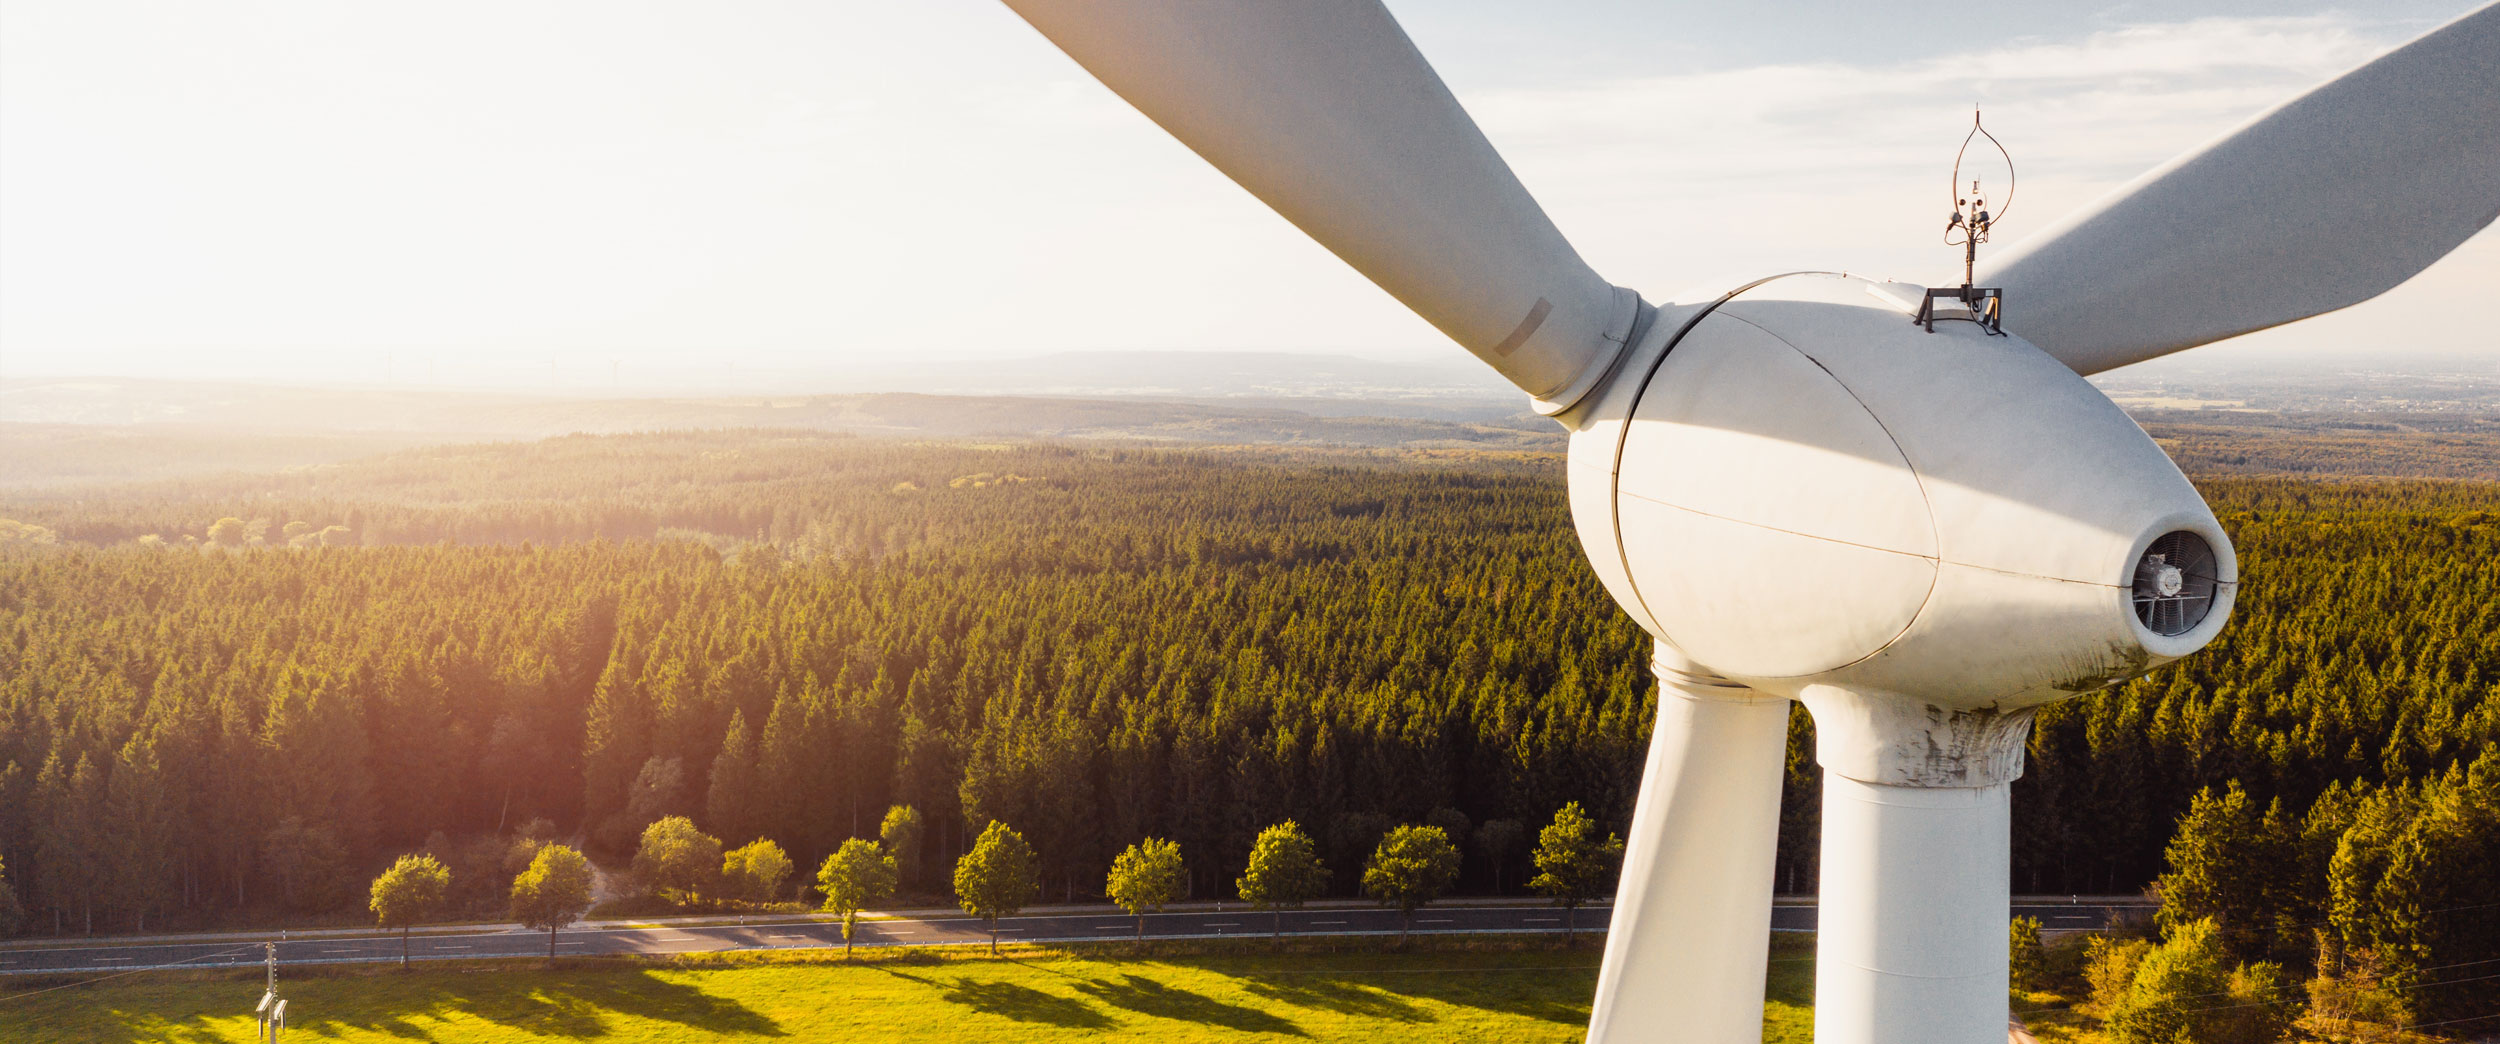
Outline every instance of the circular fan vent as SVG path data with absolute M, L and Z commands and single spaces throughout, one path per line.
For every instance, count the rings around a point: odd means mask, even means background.
M 2136 565 L 2132 587 L 2132 600 L 2136 614 L 2145 627 L 2160 635 L 2173 636 L 2189 632 L 2205 619 L 2214 606 L 2219 581 L 2216 575 L 2217 558 L 2207 542 L 2193 533 L 2178 530 L 2154 540 Z

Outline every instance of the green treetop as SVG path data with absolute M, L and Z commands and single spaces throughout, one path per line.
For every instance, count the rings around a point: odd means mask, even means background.
M 591 903 L 592 869 L 588 860 L 578 851 L 567 846 L 551 844 L 539 849 L 529 865 L 512 883 L 510 916 L 527 927 L 549 931 L 549 957 L 555 956 L 556 931 L 578 919 Z
M 997 919 L 1014 915 L 1037 896 L 1039 889 L 1035 854 L 1022 836 L 1001 822 L 993 821 L 980 836 L 970 851 L 956 863 L 953 882 L 960 906 L 968 913 L 983 919 L 990 933 L 992 954 L 997 952 Z
M 1384 904 L 1396 906 L 1402 914 L 1400 944 L 1405 944 L 1415 910 L 1442 896 L 1454 881 L 1459 868 L 1459 853 L 1440 827 L 1407 825 L 1396 828 L 1380 841 L 1361 880 L 1365 891 Z
M 1111 867 L 1106 888 L 1106 895 L 1138 919 L 1137 938 L 1142 940 L 1146 914 L 1180 898 L 1185 882 L 1182 855 L 1177 842 L 1149 837 L 1119 853 Z
M 1533 859 L 1540 873 L 1529 883 L 1532 889 L 1550 896 L 1566 909 L 1566 946 L 1570 945 L 1575 935 L 1577 907 L 1601 894 L 1611 884 L 1625 847 L 1621 838 L 1610 833 L 1600 840 L 1597 826 L 1576 801 L 1567 803 L 1557 812 L 1555 820 L 1541 831 Z
M 919 812 L 911 805 L 896 805 L 889 808 L 880 825 L 880 839 L 898 865 L 898 886 L 905 878 L 917 876 L 923 825 Z
M 673 892 L 679 902 L 687 901 L 712 888 L 723 860 L 720 840 L 701 833 L 685 816 L 669 816 L 651 823 L 643 832 L 633 863 L 634 872 L 646 886 L 664 893 Z
M 849 954 L 859 911 L 867 905 L 890 898 L 896 889 L 896 860 L 876 843 L 853 837 L 826 859 L 818 871 L 817 880 L 825 897 L 823 909 L 841 915 L 846 958 Z
M 726 854 L 723 858 L 721 874 L 724 890 L 734 897 L 755 902 L 771 902 L 779 896 L 779 889 L 790 876 L 795 866 L 783 847 L 768 839 L 759 839 Z
M 1264 829 L 1256 839 L 1245 874 L 1236 882 L 1240 897 L 1255 908 L 1273 911 L 1275 936 L 1281 939 L 1281 910 L 1298 907 L 1324 893 L 1329 883 L 1328 873 L 1318 857 L 1316 844 L 1296 821 L 1288 820 Z
M 380 926 L 386 929 L 397 927 L 402 931 L 402 967 L 408 964 L 408 934 L 413 924 L 438 915 L 449 888 L 450 876 L 446 867 L 431 855 L 403 855 L 371 884 L 369 905 Z

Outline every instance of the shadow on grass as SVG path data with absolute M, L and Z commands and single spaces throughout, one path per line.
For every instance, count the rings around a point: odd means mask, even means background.
M 1254 995 L 1282 1003 L 1340 1014 L 1413 1024 L 1436 1021 L 1436 1017 L 1406 999 L 1376 987 L 1361 983 L 1315 976 L 1253 976 L 1245 976 L 1245 988 Z
M 949 983 L 930 976 L 917 975 L 882 966 L 881 972 L 934 988 L 942 1000 L 1020 1022 L 1033 1022 L 1068 1028 L 1101 1030 L 1115 1027 L 1119 1023 L 1081 1000 L 1059 996 L 1017 984 L 981 981 L 958 975 Z
M 1567 969 L 1585 974 L 1587 988 L 1570 991 L 1568 1000 L 1557 998 L 1553 981 L 1545 976 L 1512 974 L 1526 969 L 1514 967 L 1451 968 L 1428 975 L 1383 975 L 1375 984 L 1381 990 L 1411 998 L 1430 999 L 1457 1006 L 1500 1012 L 1560 1024 L 1584 1024 L 1589 1020 L 1598 968 L 1594 963 L 1581 968 L 1574 964 Z M 1569 959 L 1556 954 L 1554 971 L 1564 971 Z
M 542 1036 L 579 1039 L 603 1037 L 617 1031 L 616 1019 L 628 1017 L 676 1024 L 711 1035 L 785 1036 L 779 1024 L 739 1002 L 707 994 L 693 985 L 661 978 L 646 970 L 627 972 L 594 969 L 530 973 L 545 977 L 526 993 L 493 988 L 483 981 L 473 990 L 456 981 L 395 981 L 383 976 L 312 979 L 289 989 L 291 1029 L 312 1038 L 336 1037 L 351 1030 L 377 1033 L 408 1041 L 449 1042 L 467 1039 L 476 1032 L 441 1025 L 439 1020 L 477 1019 Z M 246 1012 L 257 988 L 236 987 L 236 1007 L 170 1019 L 154 1014 L 114 1012 L 114 1020 L 85 1019 L 76 1027 L 78 1039 L 124 1044 L 170 1041 L 182 1043 L 232 1040 L 231 1013 Z
M 1087 979 L 1075 988 L 1111 1006 L 1151 1016 L 1223 1027 L 1244 1032 L 1309 1036 L 1303 1029 L 1289 1019 L 1255 1008 L 1227 1003 L 1135 974 L 1123 974 L 1120 980 Z

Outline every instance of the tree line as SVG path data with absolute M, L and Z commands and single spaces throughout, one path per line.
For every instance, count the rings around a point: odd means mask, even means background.
M 1029 837 L 1040 887 L 1062 898 L 1097 894 L 1126 844 L 1152 836 L 1178 846 L 1188 895 L 1221 895 L 1270 825 L 1302 823 L 1337 895 L 1360 895 L 1366 859 L 1399 823 L 1435 826 L 1463 853 L 1456 888 L 1510 890 L 1530 876 L 1526 824 L 1574 802 L 1614 831 L 1627 822 L 1653 708 L 1647 640 L 1617 614 L 1579 557 L 1553 458 L 909 445 L 782 433 L 708 433 L 571 439 L 412 453 L 221 490 L 205 480 L 5 509 L 61 535 L 0 550 L 0 853 L 30 924 L 55 932 L 353 911 L 359 884 L 404 852 L 435 852 L 452 871 L 454 900 L 491 910 L 506 883 L 557 835 L 621 862 L 651 823 L 680 816 L 714 837 L 773 837 L 801 867 L 880 834 L 882 809 L 907 804 L 926 814 L 926 840 L 897 860 L 905 879 L 932 882 L 998 821 Z M 2129 685 L 2043 712 L 2015 796 L 2017 891 L 2133 891 L 2160 876 L 2176 825 L 2201 792 L 2239 780 L 2250 801 L 2305 810 L 2332 788 L 2416 786 L 2456 769 L 2499 737 L 2500 485 L 2228 478 L 2200 483 L 2241 550 L 2246 577 L 2232 629 L 2209 651 Z M 1817 796 L 1809 721 L 1794 717 L 1778 874 L 1784 891 L 1813 890 Z M 601 529 L 611 508 L 651 526 Z

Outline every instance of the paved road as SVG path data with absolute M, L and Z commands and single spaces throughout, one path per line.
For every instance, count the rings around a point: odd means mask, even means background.
M 795 920 L 778 923 L 620 928 L 589 926 L 557 933 L 554 946 L 559 955 L 663 954 L 707 951 L 840 947 L 839 924 Z M 0 950 L 0 974 L 127 971 L 152 968 L 259 965 L 265 958 L 261 943 L 227 939 L 200 942 L 160 941 L 122 946 L 102 945 Z M 1419 911 L 1413 928 L 1420 933 L 1562 932 L 1564 911 L 1550 907 L 1450 906 Z M 1002 941 L 1060 942 L 1130 938 L 1137 932 L 1137 919 L 1114 912 L 1020 917 L 1001 921 Z M 514 930 L 412 936 L 408 948 L 413 960 L 545 955 L 549 941 L 546 933 Z M 860 924 L 858 946 L 969 944 L 988 940 L 980 921 L 969 918 L 880 920 Z M 1144 933 L 1156 939 L 1268 934 L 1276 923 L 1275 915 L 1244 911 L 1192 911 L 1149 915 Z M 299 938 L 279 944 L 283 964 L 394 961 L 400 954 L 397 936 Z M 1294 935 L 1350 935 L 1395 933 L 1399 915 L 1388 909 L 1356 907 L 1288 911 L 1281 916 L 1284 932 Z M 2062 905 L 2014 906 L 2014 914 L 2037 917 L 2048 929 L 2091 929 L 2104 925 L 2115 906 Z M 1816 911 L 1812 906 L 1779 906 L 1774 910 L 1774 930 L 1811 931 Z M 1599 907 L 1580 910 L 1576 925 L 1583 931 L 1603 929 L 1609 910 Z

